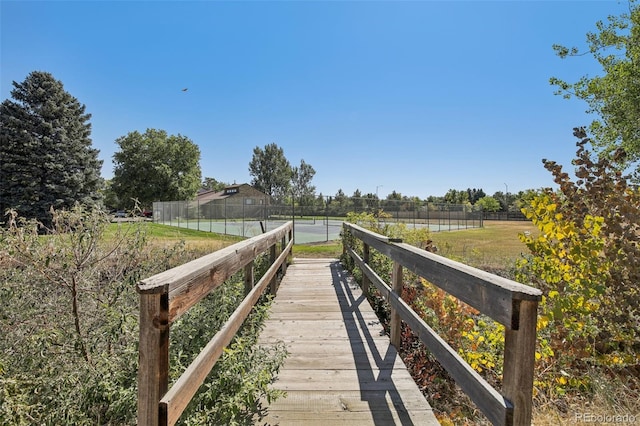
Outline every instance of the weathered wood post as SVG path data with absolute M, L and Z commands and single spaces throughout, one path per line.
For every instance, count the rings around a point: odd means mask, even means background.
M 140 296 L 140 317 L 138 389 L 138 409 L 137 424 L 141 426 L 161 426 L 175 424 L 193 396 L 251 311 L 286 259 L 284 253 L 276 257 L 276 247 L 282 235 L 291 235 L 291 224 L 287 224 L 264 235 L 234 245 L 156 275 L 138 283 L 137 290 Z M 169 376 L 169 325 L 234 274 L 244 268 L 245 273 L 244 284 L 248 294 L 226 323 L 210 341 L 172 387 L 168 390 Z M 254 262 L 256 257 L 270 249 L 272 263 L 258 284 L 255 283 Z M 292 240 L 285 246 L 290 249 Z
M 390 342 L 395 348 L 399 350 L 401 343 L 401 319 L 400 315 L 395 308 L 391 307 L 390 320 Z M 401 297 L 403 286 L 403 271 L 402 266 L 399 262 L 395 261 L 393 262 L 392 277 L 392 290 L 400 297 Z
M 255 281 L 254 274 L 254 262 L 253 260 L 244 267 L 244 292 L 245 296 L 250 293 L 254 286 Z
M 532 417 L 532 398 L 536 343 L 537 309 L 539 300 L 520 300 L 517 307 L 518 317 L 518 323 L 511 329 L 505 328 L 504 372 L 503 387 L 504 395 L 514 404 L 513 419 L 513 425 L 520 426 L 530 425 Z
M 362 276 L 362 291 L 365 296 L 368 296 L 370 284 L 370 280 L 367 275 L 363 273 Z M 368 265 L 370 261 L 370 247 L 367 243 L 363 243 L 363 259 L 364 263 Z
M 274 275 L 270 282 L 270 294 L 275 296 L 277 292 L 277 284 L 278 274 L 274 274 Z M 276 244 L 273 244 L 270 248 L 269 261 L 270 265 L 274 264 L 277 258 L 276 248 Z M 284 269 L 283 272 L 284 274 Z
M 293 237 L 293 230 L 290 230 L 288 234 L 287 235 L 282 237 L 281 245 L 281 249 L 280 252 L 282 252 L 286 249 L 288 241 L 292 241 Z M 287 262 L 282 263 L 282 275 L 286 274 L 287 266 Z
M 138 426 L 157 426 L 159 418 L 159 402 L 168 389 L 169 355 L 169 303 L 168 288 L 163 287 L 159 293 L 140 293 L 140 324 L 138 390 Z

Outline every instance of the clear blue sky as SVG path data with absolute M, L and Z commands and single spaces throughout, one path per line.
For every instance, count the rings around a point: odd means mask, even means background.
M 21 83 L 32 70 L 50 71 L 92 113 L 92 140 L 104 162 L 102 177 L 112 178 L 116 139 L 132 131 L 153 128 L 187 136 L 200 147 L 202 175 L 226 182 L 250 182 L 248 167 L 255 146 L 279 145 L 293 166 L 303 160 L 314 167 L 317 192 L 333 196 L 340 188 L 349 196 L 358 188 L 362 193 L 379 193 L 381 199 L 394 190 L 408 196 L 444 195 L 448 189 L 482 188 L 488 193 L 554 186 L 551 177 L 540 161 L 547 157 L 569 167 L 576 150 L 571 128 L 591 122 L 582 101 L 561 99 L 547 81 L 553 76 L 573 81 L 584 74 L 595 75 L 601 71 L 591 56 L 561 60 L 555 56 L 551 44 L 586 47 L 586 33 L 609 14 L 619 15 L 628 5 L 614 1 L 507 1 L 439 2 L 429 1 L 231 2 L 197 1 L 1 1 L 1 99 L 9 98 L 13 80 Z

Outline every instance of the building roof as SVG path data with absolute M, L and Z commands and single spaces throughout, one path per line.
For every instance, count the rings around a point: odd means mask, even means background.
M 204 203 L 216 200 L 221 200 L 238 195 L 243 196 L 254 196 L 259 193 L 266 197 L 266 195 L 261 193 L 250 185 L 245 183 L 243 184 L 235 184 L 228 186 L 221 191 L 216 191 L 210 190 L 200 191 L 197 195 L 197 202 Z

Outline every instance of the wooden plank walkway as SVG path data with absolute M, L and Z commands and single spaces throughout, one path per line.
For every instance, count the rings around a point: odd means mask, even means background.
M 371 307 L 355 282 L 336 259 L 308 259 L 296 258 L 288 268 L 272 306 L 270 317 L 260 337 L 260 343 L 285 342 L 289 354 L 273 387 L 287 391 L 287 397 L 279 399 L 269 406 L 266 417 L 255 424 L 263 425 L 347 425 L 351 426 L 372 425 L 439 425 L 432 410 L 408 372 L 405 365 L 391 344 Z

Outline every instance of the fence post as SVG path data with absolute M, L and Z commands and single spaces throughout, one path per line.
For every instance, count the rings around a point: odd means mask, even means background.
M 293 235 L 294 243 L 295 245 L 295 200 L 292 196 L 292 220 L 294 232 Z
M 328 243 L 329 239 L 329 219 L 328 208 L 328 204 L 325 199 L 324 201 L 326 225 L 326 240 Z
M 401 343 L 401 321 L 400 314 L 392 306 L 390 316 L 390 342 L 398 351 Z M 402 293 L 403 281 L 402 265 L 398 262 L 394 260 L 393 264 L 392 275 L 392 290 L 400 297 Z
M 168 310 L 169 304 L 167 291 L 159 294 L 140 293 L 139 369 L 138 374 L 138 426 L 157 426 L 159 422 L 159 402 L 168 389 L 169 355 L 169 314 Z
M 362 276 L 362 291 L 365 295 L 365 296 L 369 294 L 370 281 L 367 275 L 363 273 Z M 368 265 L 370 260 L 370 248 L 369 244 L 363 243 L 363 259 L 364 263 Z
M 245 266 L 244 271 L 244 284 L 245 296 L 249 294 L 253 288 L 254 286 L 254 263 L 253 259 L 250 263 Z
M 272 265 L 275 263 L 277 257 L 276 248 L 276 244 L 273 244 L 270 248 L 269 260 L 269 264 Z M 275 274 L 272 279 L 270 283 L 270 293 L 271 295 L 275 296 L 277 292 L 277 280 L 278 274 Z
M 505 395 L 514 405 L 513 424 L 517 426 L 531 425 L 532 413 L 532 397 L 536 342 L 537 309 L 538 305 L 538 300 L 521 300 L 519 304 L 519 322 L 517 330 L 505 329 L 504 375 L 503 388 Z
M 288 236 L 289 240 L 292 238 L 291 234 L 291 230 L 287 235 L 283 236 L 281 242 L 281 248 L 280 252 L 282 253 L 285 249 L 287 246 L 287 238 Z M 281 270 L 283 275 L 286 274 L 287 267 L 287 263 L 285 260 L 282 265 Z M 275 257 L 274 260 L 275 262 Z

